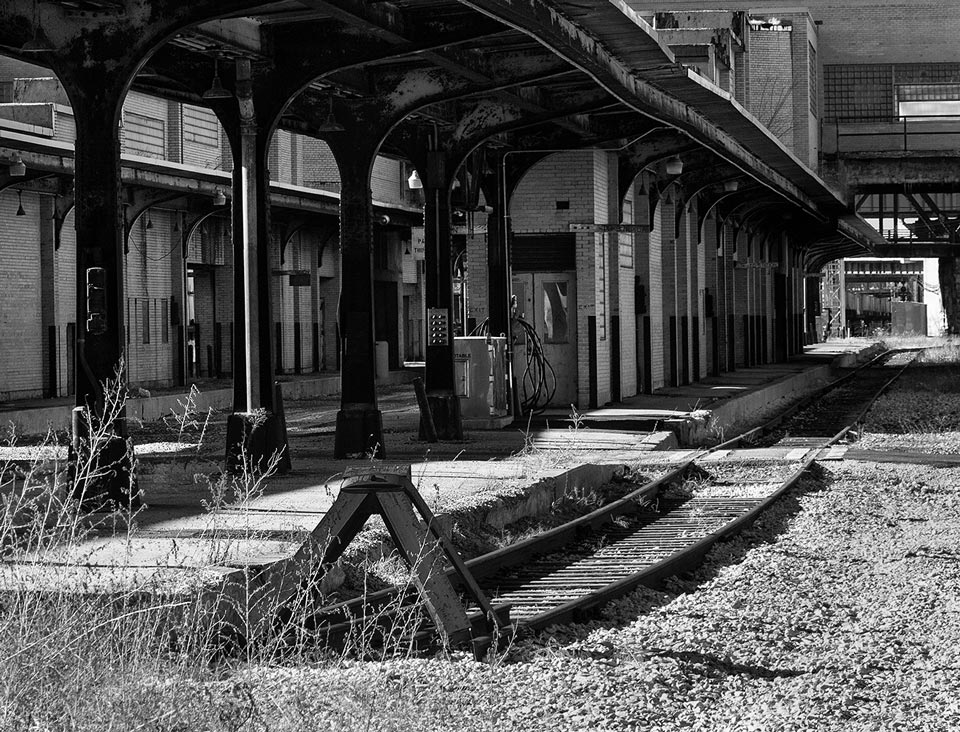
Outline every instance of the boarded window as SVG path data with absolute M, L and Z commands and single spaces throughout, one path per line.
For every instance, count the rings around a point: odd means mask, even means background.
M 512 238 L 511 251 L 511 261 L 513 272 L 552 272 L 576 270 L 576 233 L 544 233 L 542 234 L 514 234 Z
M 165 159 L 166 142 L 165 121 L 132 112 L 125 112 L 124 116 L 123 137 L 123 146 L 125 150 L 134 155 L 161 159 Z
M 210 110 L 186 104 L 182 108 L 183 126 L 183 137 L 184 141 L 206 146 L 220 148 L 220 126 L 214 113 Z

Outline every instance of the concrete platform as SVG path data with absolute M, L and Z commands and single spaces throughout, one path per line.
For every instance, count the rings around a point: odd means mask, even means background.
M 70 414 L 75 405 L 72 397 L 0 402 L 0 426 L 14 425 L 18 434 L 41 434 L 49 430 L 66 430 L 70 428 Z M 187 401 L 189 388 L 175 387 L 152 391 L 150 396 L 128 398 L 126 403 L 128 419 L 135 422 L 147 422 L 169 417 L 171 413 L 182 412 Z M 340 394 L 340 374 L 310 374 L 301 376 L 287 375 L 278 377 L 284 400 L 299 400 Z M 223 410 L 232 408 L 233 390 L 229 380 L 209 380 L 197 381 L 197 392 L 192 398 L 194 411 Z M 380 382 L 383 386 L 409 383 L 417 375 L 415 370 L 390 371 Z
M 692 446 L 717 443 L 727 436 L 760 422 L 762 415 L 772 414 L 792 401 L 830 381 L 839 369 L 850 368 L 871 358 L 881 350 L 880 342 L 868 339 L 849 339 L 807 346 L 803 355 L 785 363 L 743 368 L 688 385 L 662 388 L 652 394 L 629 397 L 622 402 L 587 411 L 576 419 L 593 428 L 665 430 L 674 432 L 680 444 Z M 547 410 L 540 420 L 555 425 L 571 424 L 570 414 L 559 410 Z

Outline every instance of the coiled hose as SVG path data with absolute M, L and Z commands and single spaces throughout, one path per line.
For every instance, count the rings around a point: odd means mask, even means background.
M 557 383 L 556 373 L 546 357 L 541 339 L 532 324 L 519 317 L 511 317 L 512 351 L 522 344 L 526 352 L 525 366 L 522 374 L 518 381 L 520 392 L 520 407 L 523 416 L 541 413 L 551 401 L 556 393 Z M 488 319 L 483 319 L 469 335 L 475 336 L 490 336 Z

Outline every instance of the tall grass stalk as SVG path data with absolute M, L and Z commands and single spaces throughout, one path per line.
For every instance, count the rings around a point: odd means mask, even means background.
M 375 659 L 408 658 L 419 653 L 413 640 L 427 621 L 422 607 L 390 602 L 354 625 L 335 651 L 325 648 L 325 631 L 314 622 L 317 610 L 329 603 L 319 560 L 325 547 L 313 547 L 307 531 L 284 532 L 284 540 L 308 547 L 285 560 L 260 567 L 243 566 L 244 547 L 278 538 L 258 528 L 254 507 L 281 456 L 274 454 L 263 469 L 243 451 L 238 472 L 219 472 L 209 480 L 213 492 L 205 507 L 208 528 L 192 537 L 205 539 L 202 558 L 186 567 L 179 550 L 150 560 L 135 559 L 147 542 L 138 527 L 138 510 L 127 504 L 111 513 L 84 512 L 85 491 L 105 470 L 97 460 L 103 445 L 111 439 L 110 423 L 123 412 L 125 393 L 119 377 L 104 386 L 106 413 L 100 420 L 87 416 L 88 448 L 69 471 L 54 434 L 30 449 L 31 459 L 0 461 L 0 730 L 223 730 L 264 729 L 283 716 L 236 674 L 243 669 L 340 663 L 350 658 Z M 192 416 L 197 394 L 192 391 L 171 428 L 182 438 L 185 424 L 202 435 L 208 418 Z M 108 532 L 115 556 L 132 558 L 111 567 L 92 566 Z M 401 585 L 413 585 L 419 566 L 400 577 Z M 137 464 L 128 444 L 131 465 Z

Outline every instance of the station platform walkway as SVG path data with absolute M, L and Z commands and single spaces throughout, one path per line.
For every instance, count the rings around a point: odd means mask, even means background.
M 145 424 L 133 434 L 138 458 L 137 474 L 145 505 L 135 516 L 136 532 L 113 520 L 91 532 L 78 546 L 14 566 L 0 564 L 0 582 L 35 588 L 92 587 L 143 588 L 196 587 L 222 594 L 226 583 L 257 581 L 263 587 L 289 588 L 285 573 L 297 571 L 304 546 L 335 499 L 344 472 L 407 473 L 440 522 L 453 535 L 459 526 L 480 525 L 501 528 L 523 518 L 547 513 L 561 496 L 586 493 L 631 470 L 645 480 L 696 453 L 695 439 L 714 440 L 724 432 L 756 422 L 763 412 L 773 410 L 823 384 L 836 370 L 863 361 L 880 349 L 875 341 L 853 339 L 809 347 L 803 356 L 789 363 L 740 370 L 690 386 L 666 390 L 586 412 L 578 427 L 569 429 L 562 414 L 547 414 L 541 424 L 514 426 L 492 432 L 469 432 L 463 442 L 422 443 L 417 440 L 418 412 L 410 387 L 393 387 L 382 400 L 386 459 L 332 459 L 337 396 L 287 401 L 286 414 L 293 470 L 256 484 L 231 482 L 221 471 L 226 415 L 212 412 L 192 418 L 192 425 L 175 437 L 163 423 Z M 66 448 L 52 445 L 0 447 L 0 465 L 39 465 L 38 475 L 64 473 Z M 374 527 L 362 542 L 364 550 L 389 544 L 385 529 Z M 777 450 L 754 458 L 794 461 L 796 450 Z M 6 469 L 0 492 L 16 491 L 17 472 Z M 16 412 L 6 411 L 2 418 L 15 418 Z M 202 430 L 204 444 L 195 441 Z

